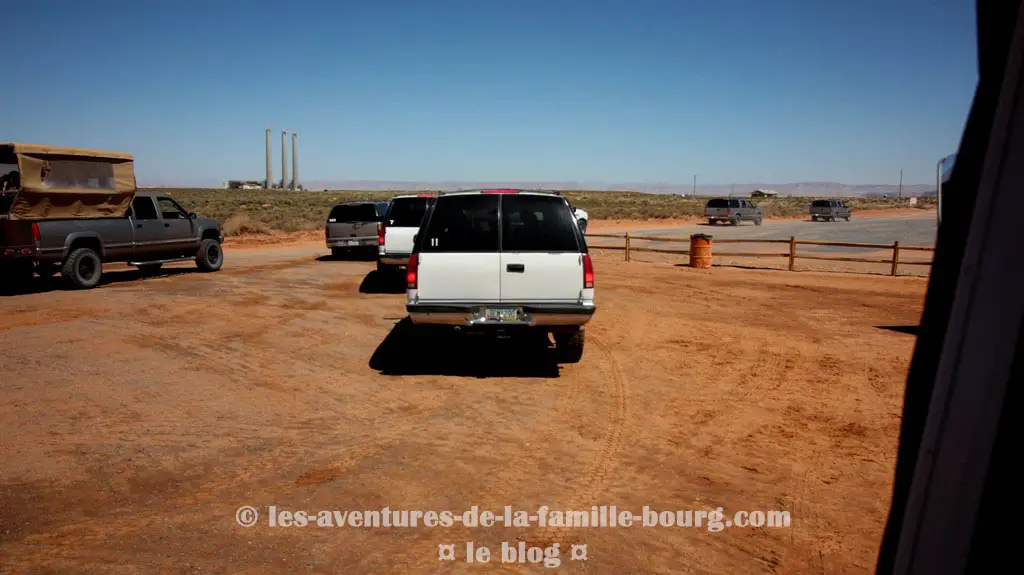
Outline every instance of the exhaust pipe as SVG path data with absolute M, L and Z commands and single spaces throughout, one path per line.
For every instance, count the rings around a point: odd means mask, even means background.
M 292 179 L 291 186 L 292 190 L 299 190 L 299 184 L 297 156 L 297 133 L 293 131 L 292 136 Z
M 269 126 L 266 130 L 266 171 L 265 188 L 270 190 L 273 186 L 272 165 L 272 130 Z

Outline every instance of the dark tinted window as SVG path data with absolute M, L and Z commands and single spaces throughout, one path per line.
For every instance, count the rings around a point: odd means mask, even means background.
M 329 215 L 329 223 L 352 222 L 373 222 L 379 220 L 374 204 L 370 203 L 364 204 L 354 204 L 338 205 L 333 208 Z
M 729 200 L 729 207 L 733 208 L 737 208 L 740 207 L 740 200 Z
M 386 218 L 388 226 L 403 227 L 419 227 L 427 208 L 430 198 L 424 198 L 416 197 L 414 198 L 400 198 L 393 200 L 389 211 Z
M 826 200 L 817 200 L 812 203 L 812 207 L 831 207 L 830 202 Z
M 524 194 L 525 195 L 505 195 L 502 204 L 502 252 L 579 252 L 580 248 L 577 242 L 575 222 L 562 197 Z
M 470 194 L 445 196 L 438 198 L 421 245 L 421 252 L 497 252 L 499 240 L 498 221 L 499 195 Z
M 706 207 L 711 208 L 725 208 L 729 207 L 728 200 L 722 199 L 713 199 L 708 202 Z
M 183 210 L 172 200 L 166 197 L 161 197 L 157 200 L 163 219 L 183 219 L 187 217 Z
M 132 208 L 134 212 L 134 218 L 141 220 L 145 220 L 158 219 L 157 211 L 151 197 L 136 197 L 132 203 Z

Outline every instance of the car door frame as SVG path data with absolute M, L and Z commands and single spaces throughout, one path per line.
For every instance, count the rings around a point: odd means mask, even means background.
M 133 234 L 133 248 L 132 258 L 138 260 L 155 259 L 152 257 L 160 252 L 160 232 L 163 228 L 160 211 L 154 197 L 148 196 L 136 196 L 132 201 L 131 207 L 132 215 L 131 219 Z M 156 219 L 144 219 L 138 218 L 138 212 L 134 209 L 136 201 L 149 201 L 156 214 Z M 149 239 L 140 241 L 140 236 L 149 236 Z
M 162 239 L 158 245 L 157 251 L 171 255 L 176 255 L 194 249 L 198 249 L 199 244 L 195 221 L 190 218 L 190 212 L 169 196 L 155 196 L 154 201 L 162 226 Z M 159 201 L 166 199 L 184 216 L 176 221 L 184 221 L 189 233 L 183 237 L 179 235 L 171 228 L 173 224 L 170 219 L 165 219 Z

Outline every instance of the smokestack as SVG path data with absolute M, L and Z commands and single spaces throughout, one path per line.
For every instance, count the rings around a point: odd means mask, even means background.
M 287 183 L 287 161 L 286 157 L 287 153 L 287 148 L 286 139 L 287 131 L 283 129 L 281 135 L 281 160 L 282 164 L 281 189 L 286 189 Z
M 265 188 L 270 189 L 273 187 L 272 165 L 272 130 L 268 127 L 266 130 L 266 173 Z
M 297 155 L 297 133 L 293 131 L 292 136 L 292 179 L 291 186 L 292 190 L 299 190 Z

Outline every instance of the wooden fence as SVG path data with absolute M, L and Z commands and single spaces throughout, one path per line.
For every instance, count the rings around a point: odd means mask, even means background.
M 898 265 L 931 265 L 931 261 L 899 261 L 900 251 L 927 251 L 934 252 L 934 247 L 924 246 L 901 246 L 897 240 L 890 244 L 884 244 L 798 240 L 794 235 L 787 239 L 713 239 L 713 246 L 720 244 L 788 244 L 788 250 L 784 252 L 719 252 L 712 250 L 712 256 L 733 257 L 788 257 L 788 271 L 794 271 L 796 259 L 863 263 L 890 264 L 890 275 L 897 276 Z M 628 232 L 624 234 L 606 234 L 588 233 L 585 237 L 624 239 L 624 246 L 612 246 L 590 245 L 589 249 L 624 250 L 626 261 L 630 261 L 630 252 L 650 252 L 689 255 L 689 250 L 678 250 L 637 247 L 631 247 L 631 240 L 690 243 L 690 238 L 682 238 L 633 235 Z M 796 249 L 800 245 L 846 247 L 891 250 L 891 259 L 878 259 L 799 254 Z

